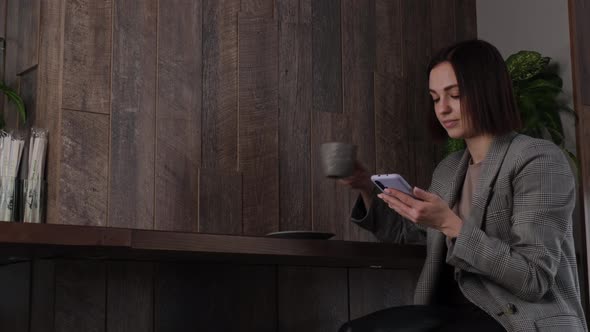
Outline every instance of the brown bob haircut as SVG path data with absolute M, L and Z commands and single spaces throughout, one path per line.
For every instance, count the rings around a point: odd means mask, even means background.
M 454 69 L 460 93 L 460 106 L 465 119 L 472 127 L 474 134 L 490 134 L 495 136 L 505 134 L 511 131 L 520 129 L 521 123 L 512 88 L 512 82 L 501 54 L 494 46 L 484 40 L 467 40 L 455 44 L 441 50 L 433 57 L 428 67 L 428 76 L 434 67 L 444 62 L 449 62 Z M 430 116 L 433 139 L 440 141 L 449 137 L 437 119 L 433 108 Z

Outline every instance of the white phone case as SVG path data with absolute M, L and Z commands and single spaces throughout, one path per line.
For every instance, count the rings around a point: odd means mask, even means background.
M 383 192 L 387 188 L 391 188 L 396 189 L 405 193 L 411 196 L 414 196 L 412 192 L 412 188 L 402 176 L 398 174 L 378 174 L 371 176 L 371 181 Z

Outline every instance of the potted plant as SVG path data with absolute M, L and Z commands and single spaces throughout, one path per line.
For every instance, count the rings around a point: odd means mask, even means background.
M 26 112 L 25 105 L 22 99 L 18 93 L 13 89 L 9 87 L 3 82 L 0 81 L 0 91 L 7 97 L 10 102 L 14 103 L 21 118 L 24 123 L 26 120 Z M 5 125 L 4 117 L 0 117 L 0 129 L 3 129 Z
M 520 51 L 506 58 L 506 64 L 513 83 L 513 90 L 523 126 L 520 132 L 533 137 L 549 139 L 562 148 L 567 155 L 575 162 L 577 162 L 574 154 L 564 147 L 564 131 L 560 116 L 560 112 L 566 112 L 575 117 L 575 113 L 563 98 L 563 82 L 557 71 L 557 67 L 549 57 L 543 57 L 540 53 L 533 51 Z M 448 139 L 446 146 L 446 154 L 464 149 L 465 145 L 464 140 Z

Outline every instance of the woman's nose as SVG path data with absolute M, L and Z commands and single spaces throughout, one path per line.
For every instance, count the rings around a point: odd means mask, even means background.
M 442 114 L 450 112 L 451 110 L 448 100 L 445 98 L 441 98 L 439 101 L 437 109 L 437 112 L 442 113 Z

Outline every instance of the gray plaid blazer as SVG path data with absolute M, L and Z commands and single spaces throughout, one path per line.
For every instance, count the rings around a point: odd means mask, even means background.
M 400 243 L 427 243 L 427 256 L 416 287 L 414 299 L 415 304 L 433 304 L 436 299 L 436 288 L 445 262 L 455 267 L 455 277 L 464 296 L 491 315 L 509 331 L 588 331 L 581 305 L 572 229 L 572 214 L 575 203 L 575 181 L 568 162 L 561 150 L 550 142 L 514 133 L 494 139 L 483 163 L 481 176 L 475 188 L 470 216 L 466 219 L 459 235 L 447 249 L 446 236 L 437 230 L 422 228 L 398 215 L 379 199 L 374 199 L 371 208 L 366 212 L 360 197 L 352 212 L 352 220 L 372 232 L 382 241 Z M 466 151 L 454 153 L 441 162 L 435 170 L 429 191 L 436 193 L 452 206 L 460 195 L 470 156 Z

